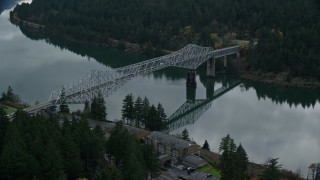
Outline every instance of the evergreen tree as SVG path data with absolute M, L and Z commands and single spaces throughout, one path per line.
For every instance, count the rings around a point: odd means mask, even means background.
M 146 176 L 148 176 L 150 174 L 151 176 L 156 175 L 159 173 L 160 169 L 160 165 L 157 158 L 156 153 L 154 149 L 153 145 L 147 144 L 142 144 L 141 146 L 141 150 L 143 155 L 145 167 L 143 168 L 145 168 L 147 172 Z
M 248 163 L 249 163 L 246 151 L 245 150 L 241 144 L 240 142 L 240 144 L 237 148 L 236 153 L 236 178 L 240 180 L 244 180 L 247 179 L 247 175 Z
M 142 104 L 142 121 L 145 125 L 145 127 L 148 120 L 148 115 L 150 107 L 150 105 L 149 101 L 147 97 L 145 97 Z
M 114 160 L 116 166 L 119 166 L 125 154 L 125 150 L 127 142 L 129 139 L 129 135 L 127 131 L 123 128 L 123 126 L 122 122 L 117 122 L 114 131 L 112 131 L 112 132 L 109 139 L 108 138 L 107 147 L 107 154 L 111 155 L 109 157 L 109 158 Z
M 125 179 L 128 180 L 140 180 L 145 178 L 146 176 L 146 171 L 144 167 L 144 161 L 143 156 L 138 146 L 138 145 L 137 141 L 134 140 L 132 136 L 129 136 L 125 149 L 124 157 L 123 162 L 123 174 Z
M 69 122 L 65 121 L 63 124 L 62 142 L 61 143 L 62 154 L 64 165 L 64 169 L 68 179 L 76 179 L 81 174 L 82 170 L 82 164 L 80 158 L 80 152 L 77 146 L 74 142 L 71 131 Z
M 1 152 L 3 148 L 5 135 L 7 131 L 8 127 L 10 123 L 6 115 L 6 114 L 5 110 L 1 107 L 0 108 L 0 154 L 1 156 Z
M 161 129 L 161 121 L 159 124 L 160 119 L 159 118 L 158 113 L 154 105 L 151 105 L 150 109 L 149 110 L 148 115 L 146 119 L 146 129 L 148 129 L 150 131 L 156 131 Z
M 91 112 L 90 102 L 89 101 L 85 101 L 83 112 L 84 115 L 86 116 L 90 114 Z
M 6 100 L 12 102 L 14 101 L 14 96 L 15 96 L 11 87 L 12 86 L 9 86 L 6 94 Z
M 5 92 L 2 92 L 1 96 L 0 101 L 6 101 L 7 97 Z
M 159 117 L 160 120 L 162 125 L 161 126 L 161 130 L 167 129 L 167 119 L 166 121 L 167 116 L 161 103 L 159 103 L 157 107 L 157 109 Z
M 186 127 L 182 132 L 182 139 L 187 140 L 185 141 L 190 141 L 188 129 L 187 131 Z
M 97 168 L 101 168 L 104 164 L 105 160 L 104 156 L 105 152 L 105 141 L 102 139 L 92 131 L 91 132 L 90 127 L 88 121 L 84 119 L 80 119 L 77 123 L 72 124 L 75 126 L 73 132 L 73 134 L 74 140 L 78 147 L 80 151 L 80 156 L 83 163 L 83 168 L 85 172 L 89 174 L 95 172 Z
M 122 112 L 122 119 L 129 124 L 129 122 L 131 126 L 132 125 L 134 118 L 134 109 L 133 111 L 134 104 L 133 99 L 134 99 L 132 94 L 128 94 L 123 101 Z
M 105 167 L 96 173 L 94 177 L 93 176 L 93 180 L 120 180 L 124 179 L 121 173 L 121 171 L 119 171 L 119 169 L 112 167 L 114 166 L 111 166 L 107 167 L 109 166 Z
M 60 101 L 61 99 L 60 104 L 60 113 L 69 113 L 70 111 L 70 110 L 67 104 L 66 100 L 66 96 L 64 87 L 62 85 L 62 92 L 61 90 Z
M 91 106 L 91 117 L 95 119 L 97 116 L 99 107 L 98 109 L 98 98 L 96 96 L 92 99 Z
M 208 143 L 206 139 L 205 142 L 203 145 L 202 149 L 210 151 L 210 148 Z
M 222 140 L 219 147 L 219 152 L 222 153 L 220 157 L 220 164 L 221 176 L 221 180 L 237 180 L 236 175 L 236 157 L 235 159 L 236 153 L 236 146 L 233 139 L 231 138 L 229 134 L 226 137 L 222 138 Z
M 26 146 L 20 133 L 16 125 L 12 125 L 9 129 L 6 138 L 6 143 L 0 157 L 0 179 L 31 179 L 36 176 L 40 176 L 41 167 L 38 161 L 31 155 L 26 151 Z
M 106 118 L 106 114 L 107 116 L 105 101 L 101 93 L 99 92 L 97 97 L 94 97 L 92 101 L 91 108 L 91 114 L 92 118 L 95 118 L 93 119 L 104 121 Z
M 134 115 L 135 125 L 136 127 L 140 127 L 141 121 L 142 123 L 142 118 L 143 114 L 142 113 L 143 103 L 141 98 L 139 97 L 137 97 L 136 101 L 135 101 L 133 109 Z
M 61 179 L 65 178 L 65 175 L 63 171 L 63 160 L 58 148 L 52 138 L 50 138 L 46 146 L 45 151 L 43 155 L 42 165 L 43 175 L 44 179 L 50 179 L 54 180 L 57 179 Z
M 278 158 L 272 158 L 268 159 L 264 166 L 265 168 L 265 169 L 260 178 L 262 180 L 280 180 L 281 178 L 281 174 L 280 170 L 282 166 L 278 164 Z

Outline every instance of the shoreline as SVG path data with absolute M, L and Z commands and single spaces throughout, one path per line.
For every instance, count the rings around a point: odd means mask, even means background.
M 65 35 L 61 35 L 51 32 L 47 30 L 45 25 L 34 23 L 29 21 L 23 20 L 18 17 L 17 12 L 13 12 L 13 14 L 10 14 L 10 18 L 11 22 L 19 26 L 21 25 L 27 28 L 38 31 L 42 33 L 47 33 L 61 38 L 67 41 L 68 41 L 81 44 L 97 46 L 102 46 L 109 47 L 109 46 L 121 49 L 124 51 L 128 51 L 128 50 L 134 53 L 143 53 L 147 51 L 156 52 L 156 48 L 152 47 L 145 47 L 145 45 L 141 44 L 134 43 L 121 40 L 114 39 L 112 38 L 108 38 L 107 42 L 100 42 L 95 40 L 91 41 L 79 40 L 76 39 L 71 36 Z M 164 55 L 171 54 L 169 53 L 175 52 L 171 50 L 161 49 L 160 52 Z
M 279 74 L 268 73 L 264 74 L 259 74 L 255 72 L 247 71 L 249 72 L 243 72 L 238 75 L 241 77 L 241 78 L 249 80 L 266 84 L 273 86 L 284 87 L 300 88 L 313 89 L 320 89 L 320 82 L 315 80 L 310 80 L 300 77 L 296 77 L 291 79 L 290 82 L 286 80 L 287 78 L 281 76 L 281 73 Z
M 104 43 L 100 43 L 97 41 L 89 41 L 77 40 L 70 36 L 65 36 L 67 35 L 60 36 L 56 34 L 46 30 L 46 26 L 44 25 L 31 22 L 23 20 L 17 17 L 17 13 L 13 12 L 10 16 L 10 20 L 15 24 L 19 26 L 21 25 L 27 28 L 33 29 L 38 31 L 42 33 L 49 33 L 59 37 L 67 41 L 82 44 L 97 46 L 102 46 L 109 47 L 109 46 L 121 49 L 124 51 L 128 51 L 129 50 L 134 53 L 141 53 L 146 52 L 147 48 L 142 45 L 134 43 L 108 38 L 108 41 Z M 248 71 L 244 72 L 241 72 L 238 74 L 241 78 L 266 84 L 274 86 L 285 87 L 301 88 L 316 89 L 320 89 L 320 81 L 312 80 L 312 81 L 299 77 L 292 78 L 289 83 L 287 80 L 287 74 L 278 74 L 268 73 L 262 74 L 252 71 Z M 169 50 L 161 49 L 161 54 L 166 55 L 171 53 L 175 51 Z M 154 52 L 157 50 L 151 46 L 151 51 Z

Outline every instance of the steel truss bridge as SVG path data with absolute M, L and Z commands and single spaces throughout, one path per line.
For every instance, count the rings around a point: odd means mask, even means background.
M 194 70 L 207 60 L 211 58 L 217 58 L 239 53 L 241 49 L 240 46 L 236 46 L 215 50 L 211 47 L 202 47 L 194 44 L 190 44 L 171 54 L 155 58 L 141 62 L 118 68 L 110 70 L 93 70 L 88 73 L 77 80 L 63 86 L 59 89 L 52 92 L 48 101 L 26 109 L 24 110 L 30 113 L 34 113 L 42 109 L 64 102 L 71 104 L 82 104 L 87 101 L 91 102 L 94 97 L 100 93 L 106 97 L 129 80 L 134 77 L 145 74 L 168 67 L 179 67 Z M 61 96 L 64 90 L 65 96 Z
M 223 95 L 232 89 L 240 84 L 240 81 L 236 81 L 228 85 L 224 86 L 223 86 L 213 92 L 213 96 L 211 96 L 211 98 L 195 100 L 188 100 L 177 110 L 169 117 L 167 121 L 168 125 L 168 131 L 170 132 L 181 127 L 191 124 L 193 124 L 212 106 L 212 102 L 219 97 Z

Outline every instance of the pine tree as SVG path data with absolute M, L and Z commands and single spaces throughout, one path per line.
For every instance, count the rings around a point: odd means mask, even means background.
M 145 127 L 148 120 L 148 115 L 150 107 L 150 104 L 148 99 L 147 98 L 146 96 L 143 101 L 142 108 L 142 121 L 145 125 Z
M 43 155 L 42 165 L 43 175 L 44 179 L 62 179 L 66 176 L 65 175 L 63 171 L 63 160 L 58 148 L 56 144 L 53 140 L 54 139 L 50 138 L 46 146 L 45 151 Z
M 80 158 L 80 152 L 78 148 L 74 142 L 71 131 L 69 121 L 65 121 L 63 124 L 63 130 L 62 128 L 63 133 L 62 136 L 61 151 L 63 159 L 64 165 L 64 169 L 68 179 L 76 179 L 79 174 L 80 174 L 82 170 L 82 166 Z
M 159 117 L 158 112 L 155 106 L 154 105 L 150 105 L 152 106 L 150 107 L 146 121 L 146 128 L 151 131 L 156 131 L 161 130 L 161 121 Z
M 107 111 L 105 110 L 107 110 L 104 98 L 100 92 L 98 94 L 98 111 L 97 115 L 98 119 L 103 120 L 105 120 L 107 115 Z
M 61 90 L 60 101 L 61 99 L 60 104 L 60 113 L 69 113 L 70 111 L 70 110 L 66 102 L 66 98 L 65 89 L 62 85 L 62 92 Z
M 281 176 L 280 168 L 283 166 L 278 164 L 278 159 L 280 158 L 269 158 L 265 164 L 265 166 L 264 164 L 265 169 L 260 178 L 262 180 L 280 180 Z
M 221 180 L 237 180 L 236 177 L 236 146 L 233 139 L 231 138 L 229 134 L 226 137 L 222 138 L 222 140 L 220 144 L 219 150 L 220 154 L 222 152 L 221 156 L 220 157 L 220 164 L 221 176 Z
M 11 86 L 9 86 L 6 94 L 6 100 L 12 102 L 14 101 L 14 94 L 12 89 Z
M 0 101 L 6 101 L 7 97 L 5 92 L 2 92 L 1 96 Z
M 10 123 L 6 115 L 6 114 L 5 110 L 1 107 L 0 108 L 0 155 L 3 148 L 4 141 L 5 135 L 7 131 L 8 127 Z
M 161 121 L 161 130 L 163 130 L 167 129 L 167 120 L 166 122 L 167 115 L 166 115 L 163 107 L 161 103 L 159 103 L 157 107 L 157 109 L 160 121 Z
M 159 162 L 158 162 L 156 153 L 153 146 L 149 144 L 142 144 L 141 149 L 144 159 L 145 169 L 146 169 L 148 173 L 147 175 L 151 174 L 151 176 L 159 173 L 160 169 L 159 169 L 160 167 Z
M 244 180 L 247 179 L 247 175 L 248 161 L 249 163 L 248 159 L 247 154 L 245 150 L 241 144 L 240 142 L 240 144 L 237 148 L 236 153 L 236 178 L 240 180 Z
M 188 129 L 187 131 L 186 127 L 182 132 L 182 139 L 187 140 L 185 141 L 190 141 Z
M 91 105 L 91 114 L 92 118 L 96 119 L 97 120 L 102 120 L 102 121 L 106 119 L 106 114 L 107 116 L 105 101 L 101 93 L 98 93 L 98 96 L 93 98 Z
M 41 167 L 38 161 L 31 155 L 26 151 L 26 146 L 20 133 L 16 125 L 12 125 L 9 129 L 6 138 L 6 143 L 2 151 L 0 158 L 0 179 L 31 179 L 35 176 L 40 175 Z
M 210 148 L 208 143 L 206 139 L 205 142 L 203 145 L 202 149 L 210 151 Z
M 141 121 L 142 123 L 142 118 L 143 114 L 142 113 L 143 103 L 141 98 L 139 97 L 137 97 L 136 101 L 135 101 L 133 109 L 134 115 L 135 125 L 136 127 L 140 127 Z
M 132 94 L 128 94 L 123 101 L 122 112 L 122 119 L 128 123 L 128 124 L 132 125 L 132 123 L 134 119 L 134 115 L 133 106 L 134 106 L 133 99 L 134 99 Z
M 91 111 L 90 102 L 89 101 L 85 101 L 83 112 L 83 113 L 85 116 L 89 115 Z

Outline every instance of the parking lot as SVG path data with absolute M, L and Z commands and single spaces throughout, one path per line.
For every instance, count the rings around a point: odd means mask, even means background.
M 213 177 L 207 177 L 208 174 L 206 173 L 195 171 L 189 174 L 188 174 L 187 170 L 183 170 L 183 168 L 178 166 L 172 166 L 172 167 L 168 169 L 169 170 L 163 172 L 159 177 L 158 177 L 154 179 L 161 180 L 176 180 L 181 179 L 198 180 L 218 180 L 217 178 Z

